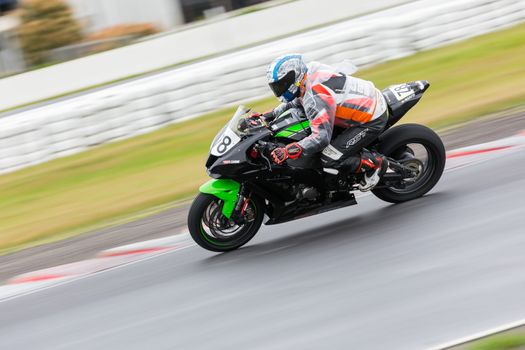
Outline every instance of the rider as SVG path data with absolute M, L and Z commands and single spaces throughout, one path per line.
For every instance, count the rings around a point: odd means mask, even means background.
M 380 91 L 376 89 L 372 82 L 353 77 L 333 67 L 317 62 L 311 62 L 306 65 L 301 54 L 287 54 L 277 58 L 268 66 L 267 77 L 270 88 L 283 103 L 269 113 L 252 115 L 266 119 L 274 118 L 291 108 L 302 108 L 310 122 L 312 134 L 299 141 L 289 144 L 285 147 L 276 148 L 271 154 L 273 162 L 281 165 L 287 158 L 294 159 L 303 154 L 310 155 L 322 151 L 321 161 L 326 172 L 336 174 L 341 169 L 356 173 L 364 173 L 363 180 L 358 187 L 363 191 L 371 190 L 379 181 L 381 176 L 389 166 L 385 157 L 362 148 L 369 145 L 386 126 L 388 115 L 386 102 Z

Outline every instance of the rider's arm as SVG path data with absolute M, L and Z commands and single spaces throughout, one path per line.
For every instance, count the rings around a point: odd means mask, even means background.
M 300 141 L 299 145 L 303 150 L 305 154 L 312 154 L 321 151 L 329 145 L 332 135 L 335 116 L 336 102 L 332 91 L 328 88 L 321 84 L 315 84 L 311 89 L 307 89 L 303 98 L 303 105 L 306 115 L 310 121 L 312 134 Z
M 274 119 L 276 118 L 286 111 L 292 108 L 297 108 L 301 107 L 301 104 L 297 98 L 290 102 L 283 103 L 276 107 L 272 112 L 272 118 Z

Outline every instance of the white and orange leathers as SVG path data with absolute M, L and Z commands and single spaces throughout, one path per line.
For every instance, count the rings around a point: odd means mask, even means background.
M 339 72 L 336 68 L 316 62 L 311 62 L 308 66 L 308 71 L 301 85 L 301 93 L 299 97 L 290 102 L 281 104 L 273 110 L 273 115 L 278 116 L 290 108 L 303 108 L 311 126 L 312 134 L 300 141 L 299 144 L 305 154 L 311 154 L 319 152 L 329 145 L 332 136 L 334 125 L 345 128 L 368 123 L 384 115 L 387 105 L 380 91 L 376 89 L 372 82 L 361 79 Z

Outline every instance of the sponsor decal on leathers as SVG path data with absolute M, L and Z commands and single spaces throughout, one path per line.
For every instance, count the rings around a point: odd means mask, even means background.
M 363 130 L 354 136 L 354 137 L 347 141 L 346 146 L 347 149 L 355 145 L 356 144 L 365 137 L 367 132 L 368 132 L 368 129 L 365 129 Z

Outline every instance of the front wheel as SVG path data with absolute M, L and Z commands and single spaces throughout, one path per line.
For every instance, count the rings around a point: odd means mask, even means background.
M 398 184 L 387 187 L 382 187 L 372 190 L 375 196 L 385 201 L 393 203 L 398 203 L 408 201 L 422 196 L 432 189 L 438 182 L 444 170 L 446 158 L 445 148 L 439 136 L 432 130 L 424 126 L 416 124 L 406 124 L 390 129 L 381 136 L 380 143 L 378 150 L 381 153 L 406 167 L 412 169 L 415 176 L 409 179 L 405 179 Z
M 244 212 L 244 224 L 238 224 L 222 215 L 222 208 L 223 202 L 218 198 L 209 194 L 200 193 L 193 202 L 188 215 L 188 226 L 190 234 L 195 242 L 204 248 L 211 251 L 222 252 L 233 250 L 242 246 L 251 240 L 258 231 L 262 223 L 264 215 L 264 201 L 254 195 L 250 198 Z

